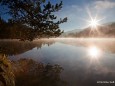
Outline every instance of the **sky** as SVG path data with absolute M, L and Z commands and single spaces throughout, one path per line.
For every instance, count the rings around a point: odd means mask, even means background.
M 67 17 L 68 17 L 68 22 L 66 23 L 64 23 L 60 25 L 60 28 L 65 31 L 70 31 L 76 29 L 83 29 L 87 27 L 89 23 L 88 21 L 87 23 L 87 19 L 89 22 L 91 19 L 89 15 L 90 14 L 94 19 L 97 15 L 97 20 L 101 20 L 97 23 L 102 24 L 113 22 L 115 22 L 115 0 L 62 0 L 63 2 L 63 6 L 62 10 L 60 10 L 57 14 L 57 16 L 62 18 Z M 59 0 L 52 0 L 53 2 L 56 1 L 61 1 Z
M 68 21 L 67 22 L 60 25 L 60 29 L 66 31 L 64 32 L 69 31 L 76 29 L 83 29 L 87 27 L 89 23 L 86 21 L 90 21 L 91 20 L 90 16 L 92 16 L 93 19 L 96 15 L 97 16 L 96 19 L 98 20 L 102 19 L 102 20 L 98 22 L 101 24 L 113 22 L 115 22 L 115 16 L 114 18 L 115 12 L 115 0 L 63 0 L 61 1 L 63 1 L 63 8 L 58 12 L 55 14 L 59 17 L 57 18 L 62 18 L 67 17 L 68 19 Z M 54 5 L 56 2 L 60 2 L 61 0 L 55 0 L 50 0 Z M 6 20 L 10 17 L 7 15 L 3 15 L 4 19 Z M 2 13 L 2 11 L 4 9 L 0 9 Z

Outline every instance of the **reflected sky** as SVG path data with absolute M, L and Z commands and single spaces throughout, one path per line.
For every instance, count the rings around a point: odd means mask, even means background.
M 64 69 L 61 75 L 61 77 L 69 84 L 66 86 L 102 86 L 102 84 L 97 84 L 97 81 L 115 81 L 115 66 L 114 68 L 115 62 L 115 52 L 114 54 L 115 49 L 114 48 L 115 40 L 105 39 L 84 39 L 53 39 L 53 41 L 54 42 L 49 44 L 51 44 L 50 46 L 44 41 L 43 43 L 45 44 L 40 48 L 38 48 L 37 45 L 31 49 L 23 53 L 15 55 L 8 57 L 12 60 L 18 60 L 22 58 L 31 59 L 32 59 L 35 61 L 41 62 L 45 64 L 49 63 L 52 64 L 59 64 Z M 115 84 L 109 84 L 109 86 L 115 85 Z M 38 40 L 37 43 L 39 43 Z M 52 40 L 52 39 L 48 39 L 51 40 Z M 49 43 L 48 41 L 47 42 Z

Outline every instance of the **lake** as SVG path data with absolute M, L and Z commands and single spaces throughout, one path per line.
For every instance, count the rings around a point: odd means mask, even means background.
M 1 40 L 0 43 L 0 51 L 2 54 L 6 54 L 11 61 L 12 61 L 14 66 L 16 70 L 16 86 L 115 86 L 115 39 L 99 38 L 94 38 L 96 39 L 91 38 L 87 39 L 81 38 L 52 38 L 48 39 L 44 39 L 36 40 L 32 42 L 25 42 L 14 40 Z

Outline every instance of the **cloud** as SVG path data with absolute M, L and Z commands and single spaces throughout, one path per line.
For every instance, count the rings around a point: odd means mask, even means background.
M 100 0 L 102 1 L 97 1 L 93 4 L 95 4 L 95 8 L 98 10 L 103 10 L 113 8 L 115 7 L 115 2 L 107 0 Z

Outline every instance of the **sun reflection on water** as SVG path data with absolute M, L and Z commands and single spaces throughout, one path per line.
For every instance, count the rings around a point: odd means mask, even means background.
M 89 56 L 94 59 L 96 59 L 100 57 L 102 53 L 101 52 L 101 51 L 98 47 L 94 46 L 90 46 L 88 49 L 88 56 Z

